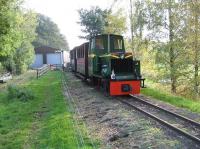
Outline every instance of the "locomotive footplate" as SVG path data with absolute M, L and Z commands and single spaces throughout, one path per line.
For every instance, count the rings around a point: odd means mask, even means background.
M 110 81 L 110 94 L 111 96 L 118 95 L 122 95 L 135 94 L 139 94 L 140 92 L 140 80 L 133 80 L 129 81 Z

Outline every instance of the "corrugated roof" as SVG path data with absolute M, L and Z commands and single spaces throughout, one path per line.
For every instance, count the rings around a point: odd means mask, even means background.
M 58 49 L 46 46 L 43 46 L 35 48 L 35 53 L 55 53 L 57 51 L 61 51 L 61 49 Z

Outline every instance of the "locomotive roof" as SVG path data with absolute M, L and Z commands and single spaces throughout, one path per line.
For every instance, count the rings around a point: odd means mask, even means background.
M 92 37 L 90 38 L 92 38 L 100 36 L 109 36 L 107 35 L 116 36 L 124 37 L 122 35 L 114 34 L 98 34 L 100 35 L 96 35 Z
M 90 38 L 91 39 L 95 37 L 108 36 L 109 35 L 113 36 L 124 37 L 122 35 L 114 34 L 98 34 L 100 35 L 96 35 Z M 88 44 L 90 42 L 86 42 L 80 45 L 75 47 L 71 50 L 69 51 L 72 51 L 85 44 Z
M 41 47 L 34 48 L 36 54 L 37 53 L 55 53 L 57 51 L 63 51 L 60 49 L 47 46 L 39 46 Z
M 72 51 L 78 48 L 79 47 L 80 47 L 86 44 L 89 44 L 89 42 L 84 42 L 86 43 L 82 43 L 81 45 L 75 47 L 71 50 L 69 51 Z

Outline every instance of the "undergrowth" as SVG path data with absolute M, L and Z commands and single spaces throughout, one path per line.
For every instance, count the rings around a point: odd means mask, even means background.
M 29 89 L 24 87 L 13 85 L 9 85 L 7 89 L 8 93 L 8 97 L 7 95 L 9 101 L 15 99 L 19 99 L 21 101 L 26 101 L 34 99 L 34 95 L 33 92 Z
M 192 99 L 183 98 L 183 97 L 176 96 L 166 93 L 163 92 L 159 90 L 151 88 L 145 88 L 141 90 L 141 93 L 148 96 L 152 97 L 159 100 L 164 101 L 171 104 L 176 106 L 178 107 L 185 108 L 193 112 L 197 112 L 200 113 L 200 102 L 192 100 Z

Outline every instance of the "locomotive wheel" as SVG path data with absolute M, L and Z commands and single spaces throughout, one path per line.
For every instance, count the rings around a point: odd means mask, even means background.
M 89 83 L 91 86 L 96 86 L 97 84 L 97 79 L 95 77 L 91 77 Z

